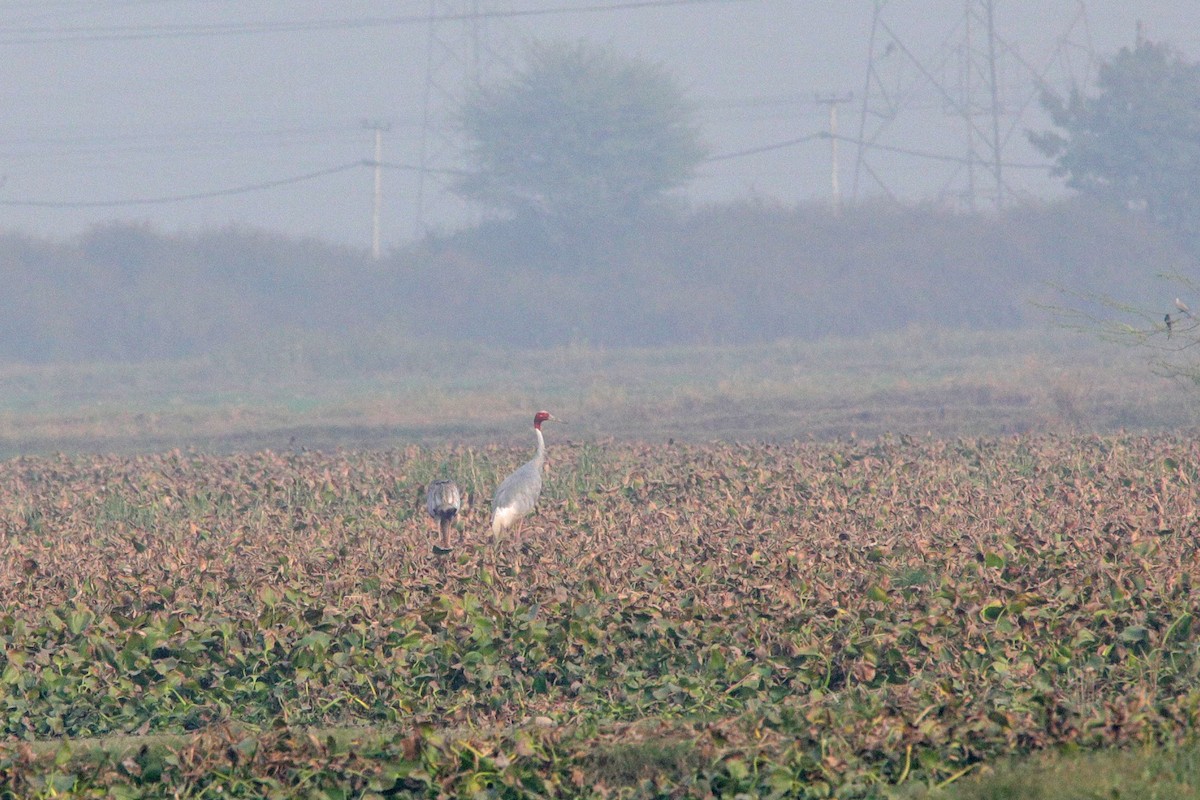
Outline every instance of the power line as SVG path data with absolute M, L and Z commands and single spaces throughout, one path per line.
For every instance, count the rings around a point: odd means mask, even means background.
M 827 138 L 827 134 L 817 133 L 788 140 L 766 145 L 759 146 L 738 151 L 711 156 L 704 159 L 705 162 L 714 162 L 734 159 L 765 152 L 787 148 L 820 138 Z
M 885 145 L 856 137 L 838 135 L 834 138 L 867 148 L 950 163 L 963 164 L 979 163 L 977 159 L 961 156 L 954 156 L 902 147 Z M 1040 164 L 1025 162 L 1012 162 L 1002 161 L 1001 166 L 1005 168 L 1037 170 L 1046 170 L 1054 168 L 1052 164 Z M 825 138 L 830 134 L 822 133 L 815 136 Z
M 1071 43 L 1068 38 L 1079 24 L 1087 28 L 1084 0 L 1077 0 L 1078 10 L 1044 69 L 1038 70 L 998 33 L 994 0 L 965 0 L 963 15 L 940 46 L 938 61 L 925 64 L 885 21 L 885 1 L 876 0 L 868 43 L 868 61 L 857 140 L 845 139 L 859 145 L 854 174 L 855 195 L 863 170 L 891 196 L 878 173 L 865 163 L 865 156 L 872 150 L 913 156 L 955 165 L 941 191 L 942 195 L 964 174 L 966 185 L 961 195 L 973 210 L 976 204 L 976 168 L 987 168 L 994 183 L 994 202 L 999 209 L 1014 191 L 1002 173 L 1007 169 L 1045 171 L 1053 167 L 1047 163 L 1010 163 L 1003 158 L 1004 150 L 1040 91 L 1028 91 L 1022 104 L 1005 106 L 1001 93 L 1002 57 L 1014 60 L 1041 91 L 1048 87 L 1047 71 Z M 880 144 L 879 140 L 900 116 L 900 112 L 918 108 L 912 101 L 931 89 L 946 111 L 961 121 L 966 140 L 965 156 L 953 156 Z M 1011 122 L 1002 123 L 1002 117 L 1011 117 Z M 1090 40 L 1087 50 L 1092 63 Z
M 385 162 L 379 162 L 379 166 L 383 168 L 414 172 L 423 172 L 429 174 L 443 174 L 461 176 L 471 174 L 469 171 L 465 170 L 450 168 L 424 167 L 416 164 L 392 162 Z
M 220 152 L 289 148 L 339 139 L 356 128 L 332 126 L 235 131 L 216 129 L 206 131 L 64 136 L 53 134 L 0 138 L 0 157 L 10 161 L 73 156 L 90 156 L 102 154 L 130 154 L 141 155 Z
M 360 18 L 324 19 L 288 22 L 147 25 L 141 26 L 55 26 L 16 28 L 9 31 L 13 38 L 0 39 L 0 44 L 27 44 L 80 41 L 84 42 L 306 32 L 400 26 L 459 21 L 600 13 L 711 4 L 727 4 L 749 2 L 753 0 L 627 0 L 620 2 L 554 6 L 550 7 L 468 12 L 442 15 L 420 14 Z
M 822 131 L 817 133 L 728 153 L 707 157 L 704 162 L 713 162 L 729 160 L 791 147 L 819 139 L 834 139 L 866 148 L 931 160 L 957 164 L 971 164 L 971 159 L 961 156 L 949 155 L 903 147 L 886 145 L 855 137 L 843 135 L 832 135 L 828 132 Z M 1023 162 L 1006 162 L 1001 163 L 1004 168 L 1035 170 L 1046 170 L 1054 168 L 1052 164 L 1042 164 Z
M 347 163 L 295 176 L 270 181 L 211 191 L 146 198 L 94 201 L 62 201 L 15 199 L 0 199 L 0 207 L 76 208 L 112 207 L 165 204 L 190 201 L 255 192 L 308 181 L 363 166 L 451 175 L 468 175 L 469 171 L 450 168 L 423 168 L 414 164 L 378 161 L 366 159 Z M 782 141 L 707 157 L 704 161 L 708 163 L 730 160 L 792 147 L 815 140 L 834 139 L 872 149 L 949 163 L 964 164 L 970 162 L 967 158 L 865 141 L 857 137 L 834 135 L 824 131 Z M 1016 162 L 1003 162 L 1004 168 L 1039 170 L 1051 169 L 1054 165 Z
M 67 208 L 113 207 L 144 205 L 167 204 L 241 194 L 265 190 L 307 181 L 345 171 L 362 166 L 411 171 L 422 171 L 421 166 L 365 159 L 299 175 L 260 183 L 204 192 L 148 198 L 135 198 L 119 200 L 89 201 L 61 201 L 18 199 L 0 200 L 0 206 L 13 207 Z M 468 171 L 448 168 L 425 168 L 424 172 L 452 175 L 467 175 Z
M 91 201 L 0 200 L 0 206 L 13 207 L 69 208 L 115 207 L 126 206 L 166 204 L 254 192 L 302 182 L 342 172 L 362 166 L 366 162 L 356 161 L 349 163 L 283 179 L 213 191 L 148 198 L 139 198 L 119 200 Z

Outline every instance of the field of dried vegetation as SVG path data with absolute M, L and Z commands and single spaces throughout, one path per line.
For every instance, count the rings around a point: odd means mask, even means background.
M 1090 748 L 1183 742 L 1200 723 L 1200 520 L 1196 506 L 1200 444 L 1176 435 L 1030 434 L 982 438 L 884 437 L 770 444 L 550 444 L 551 466 L 539 513 L 526 525 L 523 549 L 486 537 L 488 499 L 498 477 L 529 456 L 529 448 L 427 446 L 361 451 L 22 456 L 0 464 L 0 797 L 868 797 L 964 782 L 998 758 L 1065 745 Z M 433 526 L 420 509 L 423 487 L 441 474 L 455 477 L 472 499 L 460 523 L 461 546 L 445 557 L 432 552 Z

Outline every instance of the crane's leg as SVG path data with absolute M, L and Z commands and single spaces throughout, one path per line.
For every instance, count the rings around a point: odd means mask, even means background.
M 450 532 L 451 524 L 450 520 L 440 519 L 438 521 L 440 535 L 438 542 L 433 545 L 434 552 L 440 554 L 445 554 L 451 552 L 453 548 L 450 538 Z

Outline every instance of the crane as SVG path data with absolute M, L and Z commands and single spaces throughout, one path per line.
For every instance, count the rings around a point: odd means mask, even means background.
M 433 481 L 429 486 L 426 495 L 426 508 L 430 516 L 438 522 L 441 534 L 438 549 L 447 552 L 452 549 L 450 538 L 451 523 L 461 507 L 461 496 L 459 488 L 453 480 L 441 479 Z
M 545 460 L 545 443 L 541 428 L 542 423 L 547 421 L 562 422 L 543 409 L 535 414 L 533 424 L 537 445 L 535 456 L 504 479 L 496 491 L 493 501 L 492 534 L 494 538 L 502 531 L 520 520 L 535 508 L 542 486 L 542 471 Z M 518 526 L 516 540 L 520 542 L 520 526 Z

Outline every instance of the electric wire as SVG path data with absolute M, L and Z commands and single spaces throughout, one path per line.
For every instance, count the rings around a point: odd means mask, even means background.
M 158 197 L 89 201 L 63 201 L 20 199 L 0 199 L 0 206 L 13 207 L 74 208 L 112 207 L 166 204 L 207 199 L 267 190 L 308 181 L 365 166 L 434 174 L 461 176 L 470 174 L 470 170 L 431 167 L 395 162 L 376 162 L 371 159 L 364 159 L 294 176 L 252 184 L 216 190 Z M 861 145 L 868 149 L 881 150 L 924 159 L 956 164 L 987 163 L 979 160 L 869 142 L 853 137 L 840 135 L 832 136 L 827 132 L 819 132 L 804 136 L 707 157 L 703 163 L 722 162 L 793 147 L 816 140 L 834 139 L 851 144 Z M 1048 170 L 1055 165 L 1018 162 L 1003 162 L 1002 167 L 1015 169 Z
M 307 181 L 357 168 L 363 165 L 364 161 L 355 161 L 349 163 L 286 178 L 254 184 L 212 191 L 148 198 L 138 198 L 117 200 L 83 201 L 13 200 L 0 200 L 0 206 L 54 208 L 62 209 L 69 208 L 118 207 L 124 206 L 157 205 L 191 201 L 254 192 Z
M 376 28 L 474 20 L 530 18 L 540 16 L 586 14 L 699 5 L 745 3 L 753 0 L 624 0 L 624 2 L 598 3 L 504 10 L 477 11 L 439 15 L 433 14 L 415 14 L 375 17 L 309 20 L 289 22 L 104 26 L 41 26 L 9 29 L 7 38 L 0 38 L 0 44 L 27 44 L 69 42 L 88 42 L 306 32 Z

